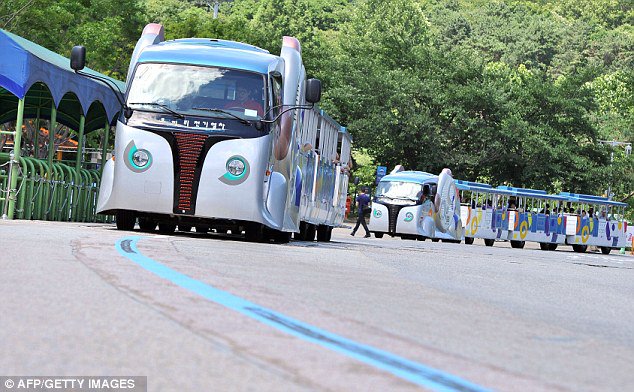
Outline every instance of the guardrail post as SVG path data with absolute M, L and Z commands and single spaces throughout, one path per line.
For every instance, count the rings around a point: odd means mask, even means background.
M 8 211 L 10 195 L 10 185 L 12 181 L 13 166 L 14 160 L 14 154 L 12 150 L 9 155 L 7 178 L 6 182 L 7 186 L 6 192 L 4 197 L 3 210 L 2 219 L 4 220 L 9 219 L 8 215 Z
M 18 111 L 17 115 L 13 149 L 14 151 L 14 159 L 11 161 L 17 161 L 18 165 L 20 160 L 21 141 L 25 98 L 18 100 Z M 8 183 L 9 187 L 7 195 L 8 200 L 7 219 L 13 219 L 17 197 L 17 191 L 16 187 L 18 178 L 18 166 L 12 165 L 11 171 L 11 179 Z

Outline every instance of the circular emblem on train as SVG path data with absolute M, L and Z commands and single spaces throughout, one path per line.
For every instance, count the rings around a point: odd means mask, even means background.
M 525 238 L 528 232 L 528 223 L 527 221 L 523 221 L 520 225 L 520 238 L 523 239 Z
M 590 235 L 590 231 L 588 226 L 584 226 L 581 231 L 581 238 L 583 243 L 586 243 Z
M 380 210 L 376 209 L 375 209 L 373 213 L 374 217 L 379 218 L 382 216 L 382 212 Z
M 405 222 L 409 222 L 413 220 L 414 216 L 413 213 L 409 212 L 408 211 L 405 215 L 405 219 L 404 220 Z
M 223 176 L 219 177 L 220 181 L 228 185 L 238 185 L 243 183 L 248 177 L 250 173 L 250 166 L 248 162 L 243 156 L 236 155 L 229 158 L 226 163 L 226 172 Z
M 124 151 L 124 162 L 129 169 L 135 172 L 139 173 L 143 172 L 147 170 L 151 167 L 152 163 L 152 155 L 148 150 L 144 149 L 138 149 L 135 144 L 134 141 L 130 141 L 126 147 Z

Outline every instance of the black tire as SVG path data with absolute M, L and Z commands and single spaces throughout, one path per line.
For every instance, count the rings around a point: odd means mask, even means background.
M 464 244 L 470 245 L 474 243 L 474 238 L 472 237 L 465 237 L 464 242 L 466 243 Z
M 547 243 L 544 243 L 540 242 L 539 245 L 540 245 L 540 249 L 545 251 L 550 249 L 549 245 L 551 244 Z
M 317 228 L 317 241 L 320 242 L 327 242 L 329 241 L 328 236 L 328 226 L 324 225 L 319 225 Z
M 492 247 L 494 244 L 495 243 L 495 239 L 484 239 L 485 246 Z
M 557 243 L 553 243 L 549 244 L 549 250 L 551 251 L 555 251 L 557 249 L 558 245 Z
M 290 242 L 291 236 L 292 233 L 275 230 L 271 233 L 272 240 L 276 243 L 285 244 Z
M 263 224 L 254 223 L 245 227 L 245 237 L 247 241 L 254 242 L 263 242 L 265 237 L 264 228 Z
M 173 234 L 176 229 L 176 224 L 167 222 L 160 222 L 158 225 L 160 234 Z
M 573 247 L 573 251 L 579 253 L 585 253 L 587 250 L 587 245 L 583 245 L 573 244 L 572 247 Z
M 116 213 L 116 226 L 118 230 L 132 231 L 135 227 L 136 219 L 135 213 L 133 211 L 125 210 L 118 210 Z
M 519 241 L 511 240 L 511 246 L 512 248 L 521 249 L 525 246 L 525 241 Z
M 314 241 L 315 239 L 317 228 L 317 226 L 309 223 L 307 223 L 307 225 L 305 241 Z
M 607 247 L 601 247 L 601 250 L 602 254 L 606 255 L 610 253 L 612 249 L 613 248 Z
M 384 234 L 385 233 L 380 233 L 376 232 L 374 233 L 375 237 L 376 238 L 380 239 L 383 238 Z
M 178 230 L 182 232 L 191 232 L 192 226 L 190 225 L 180 225 L 179 223 L 178 228 Z
M 299 227 L 299 232 L 295 233 L 294 234 L 293 236 L 295 240 L 304 241 L 306 241 L 307 235 L 308 223 L 304 221 L 301 221 Z
M 329 242 L 331 241 L 333 227 L 332 226 L 328 226 L 326 237 L 326 241 Z
M 149 218 L 140 218 L 142 217 L 138 218 L 138 223 L 141 231 L 144 232 L 153 232 L 156 230 L 157 222 Z

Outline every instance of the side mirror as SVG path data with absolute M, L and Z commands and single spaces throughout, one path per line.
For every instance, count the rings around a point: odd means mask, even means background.
M 315 79 L 311 78 L 311 79 L 306 80 L 306 91 L 305 93 L 306 97 L 306 101 L 313 104 L 319 102 L 321 97 L 321 82 L 319 79 Z
M 74 46 L 71 52 L 70 67 L 76 72 L 83 69 L 85 66 L 86 49 L 82 46 Z

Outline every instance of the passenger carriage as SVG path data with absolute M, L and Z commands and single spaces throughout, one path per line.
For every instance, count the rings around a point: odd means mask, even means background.
M 624 218 L 624 214 L 627 204 L 598 196 L 561 192 L 561 196 L 566 198 L 566 223 L 565 228 L 566 244 L 571 245 L 576 252 L 585 252 L 588 246 L 596 246 L 600 248 L 603 254 L 609 254 L 612 249 L 627 247 L 627 223 Z
M 472 244 L 475 238 L 479 238 L 483 239 L 486 246 L 493 246 L 496 240 L 507 240 L 508 233 L 502 231 L 502 219 L 507 210 L 511 192 L 506 190 L 495 188 L 488 184 L 460 180 L 456 180 L 456 187 L 460 191 L 461 207 L 461 220 L 464 226 L 464 236 L 465 244 Z
M 540 190 L 501 186 L 497 188 L 510 192 L 509 199 L 513 198 L 516 208 L 507 210 L 506 214 L 502 216 L 502 230 L 507 232 L 507 238 L 513 248 L 523 248 L 526 241 L 539 243 L 542 250 L 555 250 L 559 244 L 565 244 L 565 229 L 566 219 L 563 213 L 563 205 L 567 200 L 565 196 L 548 194 L 546 191 Z

